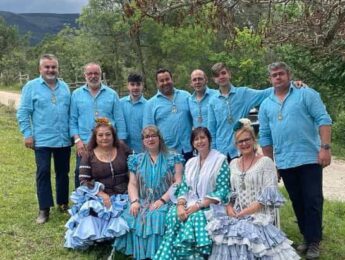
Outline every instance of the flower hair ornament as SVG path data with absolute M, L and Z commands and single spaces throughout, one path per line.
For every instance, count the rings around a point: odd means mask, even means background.
M 108 118 L 104 117 L 99 117 L 95 119 L 96 124 L 100 124 L 111 125 L 111 123 Z
M 234 132 L 235 132 L 239 130 L 245 126 L 251 127 L 251 121 L 247 118 L 242 118 L 238 120 L 235 124 L 233 128 Z

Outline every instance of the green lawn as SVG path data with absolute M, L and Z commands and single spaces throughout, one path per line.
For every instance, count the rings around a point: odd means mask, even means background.
M 34 222 L 37 215 L 37 203 L 35 193 L 35 168 L 33 152 L 23 147 L 22 138 L 18 130 L 14 112 L 0 106 L 0 194 L 0 259 L 106 259 L 112 250 L 110 244 L 91 248 L 86 251 L 76 251 L 63 249 L 63 239 L 65 230 L 64 225 L 68 219 L 68 215 L 64 215 L 53 209 L 51 213 L 51 218 L 49 222 L 43 225 L 38 225 Z M 345 203 L 326 201 L 324 209 L 324 240 L 322 244 L 322 259 L 330 259 L 334 260 L 345 259 Z M 301 242 L 290 203 L 288 203 L 282 208 L 281 215 L 282 228 L 287 234 L 290 239 L 296 242 Z M 73 173 L 70 173 L 70 187 L 72 191 L 73 184 Z M 128 258 L 117 255 L 113 258 L 117 260 Z M 71 169 L 74 170 L 74 156 L 71 160 Z

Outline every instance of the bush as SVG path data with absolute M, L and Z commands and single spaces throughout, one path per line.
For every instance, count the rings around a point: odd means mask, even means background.
M 336 121 L 333 125 L 332 129 L 333 141 L 339 145 L 345 147 L 345 111 L 343 111 L 337 116 Z

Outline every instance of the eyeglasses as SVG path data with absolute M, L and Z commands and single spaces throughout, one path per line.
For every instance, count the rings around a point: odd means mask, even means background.
M 246 143 L 250 143 L 248 142 L 252 141 L 252 138 L 247 138 L 245 139 L 244 139 L 236 141 L 237 146 L 238 145 L 242 145 Z
M 278 72 L 270 74 L 270 77 L 274 78 L 279 76 L 283 76 L 287 74 L 286 73 L 285 71 L 282 71 Z
M 101 74 L 98 72 L 86 72 L 85 74 L 86 76 L 90 76 L 95 75 L 93 76 L 98 76 Z
M 144 134 L 143 139 L 152 139 L 158 137 L 158 135 L 156 134 L 153 134 L 149 135 L 145 135 Z

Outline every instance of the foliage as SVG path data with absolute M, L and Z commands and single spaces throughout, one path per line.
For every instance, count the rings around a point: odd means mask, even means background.
M 336 121 L 334 124 L 332 129 L 334 142 L 344 147 L 345 149 L 345 136 L 344 132 L 345 128 L 345 113 L 344 111 L 337 115 Z

